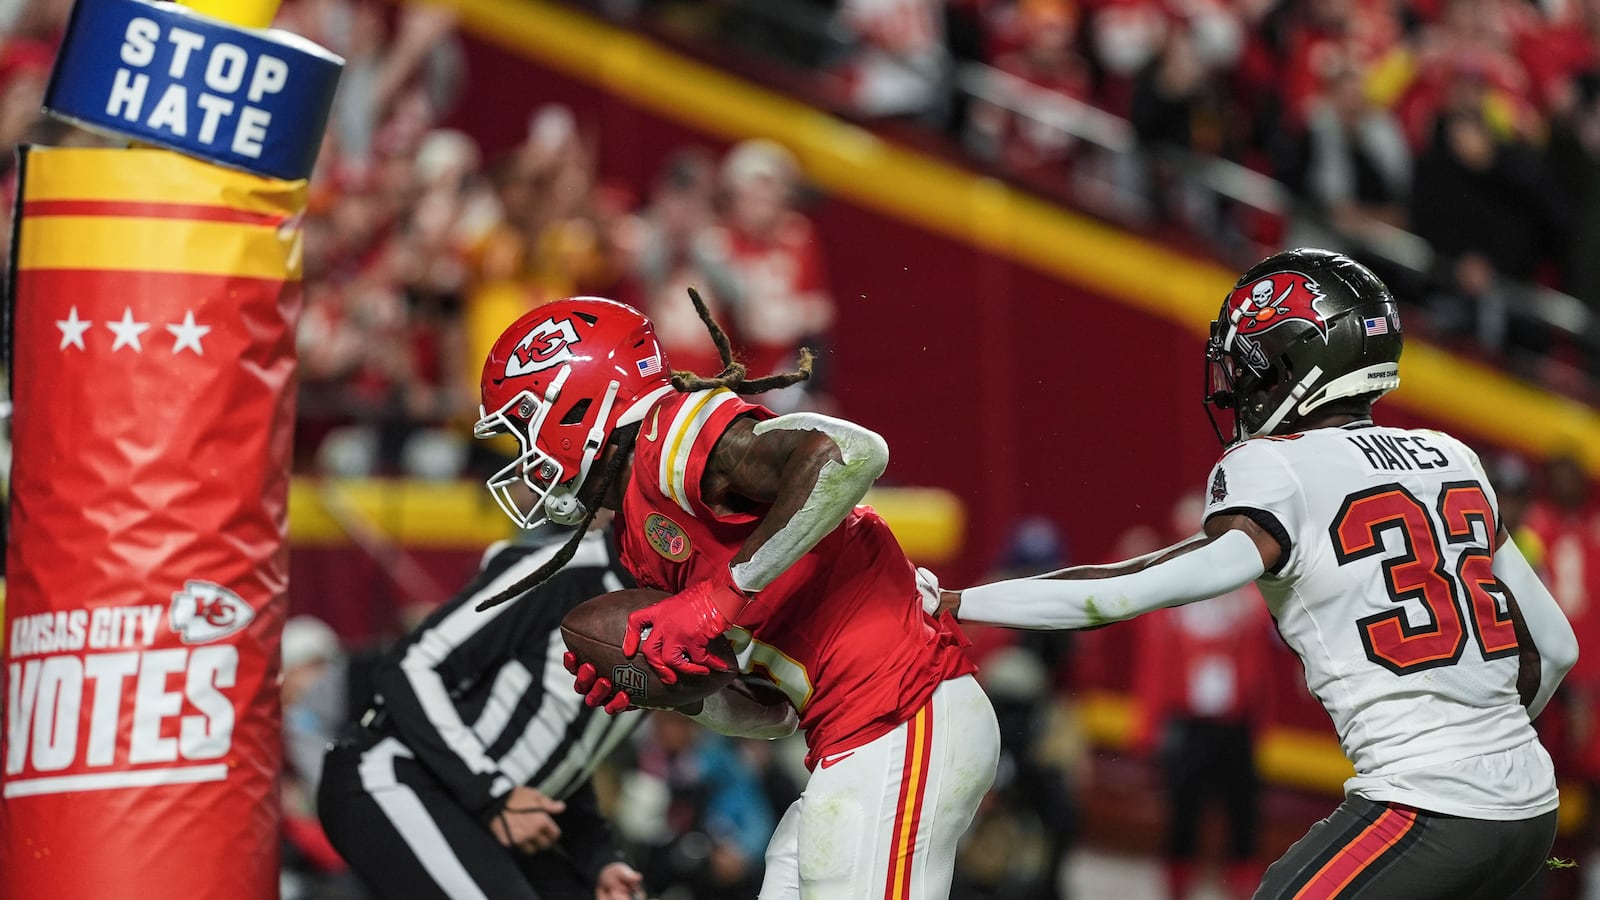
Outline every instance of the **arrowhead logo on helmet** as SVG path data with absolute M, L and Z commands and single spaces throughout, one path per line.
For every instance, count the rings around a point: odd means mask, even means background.
M 506 363 L 505 376 L 509 378 L 541 371 L 575 359 L 572 346 L 580 343 L 581 339 L 571 321 L 567 319 L 548 318 L 539 323 L 527 332 L 515 346 Z

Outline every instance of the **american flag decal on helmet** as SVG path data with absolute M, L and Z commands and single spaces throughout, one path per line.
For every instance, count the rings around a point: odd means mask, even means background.
M 1364 324 L 1365 334 L 1369 336 L 1377 335 L 1381 335 L 1389 333 L 1389 326 L 1387 316 L 1379 316 L 1381 317 L 1368 318 L 1364 319 Z
M 644 359 L 638 360 L 636 364 L 641 377 L 657 374 L 661 372 L 661 365 L 660 356 L 657 354 Z

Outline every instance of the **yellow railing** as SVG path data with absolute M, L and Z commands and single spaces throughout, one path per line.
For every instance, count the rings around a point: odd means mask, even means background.
M 1343 795 L 1343 783 L 1355 773 L 1332 733 L 1282 726 L 1270 726 L 1263 729 L 1257 740 L 1255 755 L 1258 771 L 1265 781 L 1282 786 L 1337 797 Z M 1089 691 L 1079 698 L 1081 720 L 1091 742 L 1100 747 L 1113 750 L 1129 750 L 1133 743 L 1137 711 L 1133 699 L 1125 695 L 1102 691 Z M 1586 817 L 1587 793 L 1580 784 L 1562 784 L 1559 826 L 1563 833 L 1571 833 Z
M 296 477 L 290 491 L 290 539 L 296 547 L 340 546 L 351 542 L 352 530 L 373 532 L 410 549 L 457 549 L 478 551 L 513 534 L 513 527 L 480 482 L 433 482 L 413 480 L 360 479 L 325 480 Z M 880 488 L 870 492 L 865 502 L 874 507 L 890 524 L 909 556 L 930 565 L 954 557 L 962 547 L 965 517 L 961 501 L 948 491 L 932 488 Z

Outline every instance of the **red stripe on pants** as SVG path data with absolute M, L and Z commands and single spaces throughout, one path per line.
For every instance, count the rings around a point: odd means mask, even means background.
M 920 756 L 920 781 L 913 799 L 914 804 L 908 826 L 909 838 L 903 864 L 902 889 L 901 898 L 911 897 L 913 862 L 918 831 L 927 790 L 933 728 L 932 698 L 917 717 L 921 725 L 922 749 Z
M 888 860 L 885 893 L 886 900 L 904 900 L 909 892 L 915 843 L 927 780 L 927 767 L 931 754 L 931 739 L 932 699 L 930 699 L 906 725 L 906 750 Z
M 1414 811 L 1390 807 L 1335 855 L 1295 894 L 1294 900 L 1332 900 L 1359 874 L 1376 861 L 1414 827 L 1416 818 Z

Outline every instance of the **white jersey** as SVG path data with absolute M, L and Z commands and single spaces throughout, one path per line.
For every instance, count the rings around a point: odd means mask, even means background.
M 1357 771 L 1346 792 L 1446 814 L 1486 819 L 1521 819 L 1543 814 L 1558 806 L 1553 769 L 1517 693 L 1518 651 L 1503 592 L 1490 570 L 1499 521 L 1496 499 L 1476 455 L 1457 439 L 1436 431 L 1394 429 L 1362 422 L 1290 436 L 1249 440 L 1227 451 L 1212 472 L 1206 514 L 1246 513 L 1285 544 L 1285 557 L 1257 582 L 1282 635 L 1303 662 L 1308 686 L 1330 714 L 1345 752 Z

